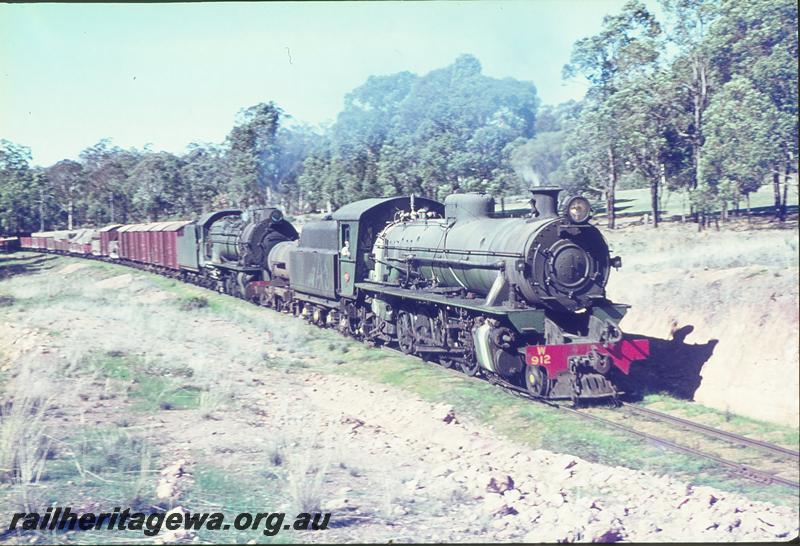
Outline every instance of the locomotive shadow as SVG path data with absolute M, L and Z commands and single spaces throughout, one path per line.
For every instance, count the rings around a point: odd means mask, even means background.
M 685 339 L 695 328 L 691 325 L 687 325 L 675 330 L 672 339 L 664 339 L 641 335 L 629 334 L 630 338 L 648 339 L 650 343 L 650 355 L 648 359 L 632 363 L 630 375 L 619 374 L 618 383 L 626 393 L 626 398 L 633 401 L 640 400 L 647 394 L 659 393 L 668 394 L 677 398 L 691 400 L 702 381 L 701 370 L 711 356 L 718 342 L 718 339 L 711 339 L 705 343 L 686 343 Z
M 14 276 L 37 273 L 48 265 L 48 262 L 56 259 L 56 256 L 35 254 L 26 256 L 21 256 L 17 254 L 10 254 L 6 255 L 0 255 L 0 280 L 8 279 Z

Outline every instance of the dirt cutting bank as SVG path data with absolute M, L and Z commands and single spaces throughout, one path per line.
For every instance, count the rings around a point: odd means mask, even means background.
M 683 376 L 664 388 L 721 410 L 791 425 L 797 425 L 800 394 L 798 360 L 798 241 L 796 228 L 741 231 L 733 229 L 697 231 L 694 225 L 666 224 L 656 230 L 645 226 L 627 227 L 606 234 L 613 253 L 623 256 L 623 268 L 611 274 L 608 293 L 613 300 L 631 304 L 632 308 L 622 324 L 626 332 L 667 340 L 683 339 L 681 351 L 666 352 L 662 362 L 657 362 L 659 372 L 667 378 L 671 368 L 677 368 Z M 692 367 L 697 367 L 698 377 L 692 377 Z

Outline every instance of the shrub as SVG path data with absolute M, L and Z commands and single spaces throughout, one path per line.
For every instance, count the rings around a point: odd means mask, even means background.
M 181 301 L 179 306 L 181 310 L 185 311 L 189 311 L 208 307 L 209 303 L 207 298 L 202 296 L 197 297 L 193 297 L 187 298 Z

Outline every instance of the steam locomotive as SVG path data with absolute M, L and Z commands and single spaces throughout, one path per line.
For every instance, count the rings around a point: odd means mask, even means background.
M 155 271 L 305 318 L 316 325 L 335 328 L 344 334 L 377 345 L 385 344 L 468 375 L 487 375 L 526 389 L 530 395 L 546 400 L 616 398 L 615 374 L 627 374 L 633 361 L 646 359 L 650 350 L 646 339 L 624 339 L 618 325 L 629 306 L 609 302 L 605 290 L 610 268 L 622 265 L 619 257 L 610 257 L 608 246 L 599 230 L 589 223 L 591 208 L 586 198 L 575 196 L 558 203 L 559 188 L 532 189 L 531 209 L 523 215 L 508 217 L 496 212 L 492 197 L 474 193 L 452 194 L 442 202 L 414 196 L 367 199 L 348 204 L 320 221 L 305 223 L 300 234 L 277 208 L 217 211 L 200 217 L 197 221 L 108 226 L 92 236 L 82 233 L 82 245 L 62 242 L 53 234 L 38 234 L 22 239 L 22 247 L 91 255 Z

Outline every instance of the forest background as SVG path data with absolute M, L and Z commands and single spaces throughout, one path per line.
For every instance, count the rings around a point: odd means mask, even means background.
M 689 206 L 687 218 L 702 226 L 712 219 L 725 222 L 731 213 L 749 209 L 751 194 L 770 187 L 772 215 L 783 222 L 791 194 L 797 195 L 798 145 L 798 7 L 792 0 L 660 0 L 661 21 L 639 0 L 631 0 L 617 13 L 606 16 L 600 32 L 575 42 L 563 78 L 585 78 L 591 84 L 583 100 L 542 106 L 533 82 L 486 77 L 478 59 L 466 53 L 449 65 L 422 75 L 406 72 L 371 77 L 348 94 L 335 122 L 321 130 L 294 119 L 269 97 L 240 111 L 223 143 L 192 143 L 183 154 L 115 146 L 109 137 L 81 151 L 79 160 L 63 159 L 48 167 L 32 166 L 30 149 L 21 143 L 0 139 L 0 234 L 183 218 L 217 208 L 275 204 L 292 214 L 329 210 L 361 198 L 412 193 L 437 199 L 462 190 L 491 192 L 501 203 L 535 185 L 556 185 L 591 196 L 610 229 L 616 225 L 618 189 L 649 189 L 649 220 L 657 227 L 663 213 L 663 197 L 666 192 L 682 194 Z

